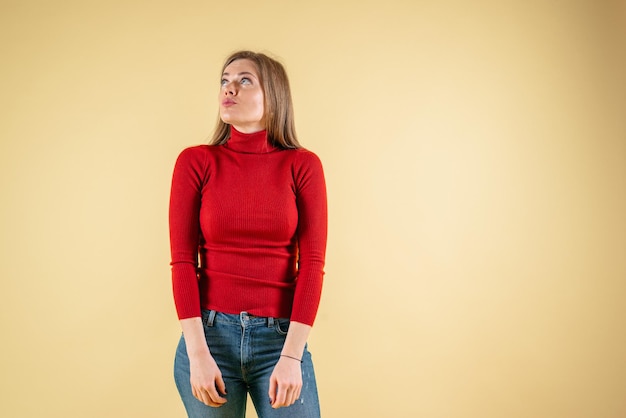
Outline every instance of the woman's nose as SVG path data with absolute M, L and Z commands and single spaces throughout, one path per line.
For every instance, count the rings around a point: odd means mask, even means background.
M 224 88 L 224 93 L 226 96 L 230 94 L 231 95 L 235 95 L 236 93 L 236 88 L 233 82 L 228 82 L 228 83 L 224 85 L 223 90 Z

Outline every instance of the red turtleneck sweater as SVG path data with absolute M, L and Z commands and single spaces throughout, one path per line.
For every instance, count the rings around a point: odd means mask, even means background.
M 264 131 L 245 135 L 231 127 L 231 137 L 226 144 L 218 146 L 202 145 L 185 149 L 178 157 L 173 174 L 169 216 L 174 299 L 179 319 L 201 316 L 202 308 L 228 313 L 248 312 L 253 315 L 284 318 L 310 325 L 314 322 L 321 294 L 327 232 L 327 213 L 325 181 L 320 161 L 316 155 L 304 149 L 284 150 L 271 146 Z

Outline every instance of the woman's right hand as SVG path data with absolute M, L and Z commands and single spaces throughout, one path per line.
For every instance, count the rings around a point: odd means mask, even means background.
M 206 341 L 202 321 L 200 317 L 194 317 L 180 320 L 185 340 L 190 367 L 190 380 L 193 396 L 205 404 L 212 407 L 218 407 L 226 403 L 226 399 L 222 395 L 226 395 L 226 390 L 222 375 L 217 364 L 211 354 Z
M 205 404 L 212 407 L 219 407 L 228 401 L 222 395 L 226 395 L 226 390 L 222 375 L 217 364 L 209 352 L 190 358 L 190 380 L 193 396 Z

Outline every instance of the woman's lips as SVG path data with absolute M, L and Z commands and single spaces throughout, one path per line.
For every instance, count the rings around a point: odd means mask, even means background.
M 236 104 L 236 102 L 230 99 L 227 99 L 222 101 L 222 106 L 227 107 L 229 107 L 235 104 Z

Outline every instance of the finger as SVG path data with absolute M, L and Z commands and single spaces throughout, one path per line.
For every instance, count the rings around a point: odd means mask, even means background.
M 299 387 L 296 392 L 295 396 L 294 397 L 294 403 L 300 399 L 301 395 L 301 387 Z
M 286 406 L 285 401 L 286 401 L 287 393 L 286 388 L 282 385 L 278 385 L 278 387 L 276 393 L 276 397 L 274 402 L 273 407 L 278 408 L 284 406 Z
M 287 386 L 285 390 L 285 397 L 284 401 L 283 406 L 290 406 L 292 403 L 293 393 L 293 389 L 291 386 Z
M 284 406 L 291 406 L 293 403 L 293 389 L 292 391 L 291 389 L 286 392 L 285 403 L 284 401 Z
M 268 395 L 270 400 L 270 404 L 273 406 L 276 400 L 277 383 L 276 382 L 275 378 L 271 375 Z
M 201 402 L 206 405 L 210 405 L 210 400 L 207 393 L 204 390 L 200 389 L 196 389 L 194 388 L 193 392 L 194 396 L 197 399 Z
M 227 395 L 225 383 L 222 377 L 220 376 L 219 375 L 216 379 L 216 387 L 220 395 Z
M 300 391 L 298 387 L 294 387 L 291 393 L 291 398 L 289 404 L 290 405 L 292 405 L 296 403 L 300 396 Z
M 214 385 L 213 386 L 199 387 L 192 387 L 192 392 L 193 396 L 206 405 L 216 407 L 223 405 L 227 400 L 219 395 Z M 222 383 L 222 387 L 224 387 L 223 382 Z
M 299 399 L 301 391 L 302 386 L 301 382 L 296 381 L 289 385 L 288 390 L 288 396 L 287 401 L 288 405 L 292 405 Z
M 202 393 L 202 397 L 201 401 L 206 405 L 211 406 L 217 406 L 217 404 L 211 400 L 210 395 L 208 392 L 204 391 Z
M 288 400 L 287 401 L 287 405 L 290 406 L 294 404 L 297 401 L 298 397 L 298 393 L 296 388 L 295 388 L 291 391 L 290 391 Z
M 222 401 L 217 401 L 213 400 L 211 394 L 209 393 L 208 388 L 206 389 L 200 389 L 196 390 L 197 396 L 194 394 L 199 401 L 208 406 L 214 407 L 218 407 L 224 405 L 222 404 L 226 403 L 226 399 L 222 398 L 218 398 L 224 400 Z
M 291 384 L 278 384 L 278 390 L 276 396 L 275 406 L 277 407 L 290 406 L 292 403 L 293 394 L 294 390 L 294 386 Z
M 207 387 L 205 392 L 208 397 L 213 404 L 215 404 L 211 406 L 218 406 L 223 404 L 226 403 L 226 399 L 221 396 L 220 395 L 217 390 L 215 386 Z
M 222 397 L 218 397 L 216 400 L 213 395 L 208 392 L 206 392 L 206 397 L 208 402 L 207 405 L 214 407 L 219 407 L 226 403 L 227 401 L 226 399 Z

